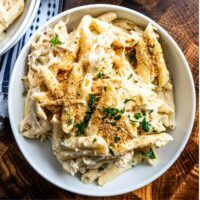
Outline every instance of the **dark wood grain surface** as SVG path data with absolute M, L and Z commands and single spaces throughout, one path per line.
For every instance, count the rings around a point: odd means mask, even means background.
M 69 9 L 77 6 L 96 3 L 107 3 L 124 6 L 138 11 L 152 18 L 169 32 L 180 46 L 190 65 L 195 83 L 198 104 L 198 76 L 198 65 L 199 61 L 198 52 L 198 29 L 198 0 L 97 0 L 64 0 L 64 9 Z M 27 162 L 19 150 L 15 141 L 9 125 L 9 121 L 7 121 L 6 129 L 0 135 L 0 198 L 3 199 L 73 199 L 100 199 L 73 194 L 60 189 L 49 183 L 36 173 Z M 187 199 L 189 200 L 198 199 L 198 182 L 199 166 L 198 162 L 199 158 L 199 152 L 198 129 L 199 131 L 198 117 L 199 109 L 197 104 L 195 122 L 194 127 L 190 138 L 186 147 L 179 158 L 171 168 L 163 175 L 152 183 L 138 190 L 119 196 L 101 198 L 105 200 L 111 199 L 118 200 L 125 199 L 129 200 L 131 199 L 135 200 L 140 199 L 148 200 L 177 199 Z

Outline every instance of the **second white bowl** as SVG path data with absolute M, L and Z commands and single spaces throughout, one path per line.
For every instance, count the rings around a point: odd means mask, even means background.
M 40 0 L 26 0 L 25 3 L 25 7 L 24 11 L 21 16 L 14 21 L 13 24 L 10 25 L 5 35 L 1 41 L 0 39 L 0 55 L 2 55 L 3 54 L 14 46 L 29 28 L 35 16 L 39 6 L 40 2 Z

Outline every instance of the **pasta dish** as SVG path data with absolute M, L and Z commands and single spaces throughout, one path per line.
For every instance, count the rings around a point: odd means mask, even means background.
M 83 183 L 91 183 L 96 181 L 100 186 L 143 161 L 155 166 L 159 158 L 156 149 L 165 145 L 174 138 L 166 132 L 175 127 L 175 110 L 173 94 L 173 88 L 168 70 L 163 55 L 163 51 L 159 42 L 159 36 L 151 22 L 144 30 L 133 22 L 125 19 L 118 19 L 115 12 L 107 12 L 94 19 L 89 15 L 84 16 L 75 30 L 69 31 L 67 27 L 68 20 L 59 22 L 37 34 L 31 45 L 28 57 L 28 74 L 22 78 L 25 89 L 25 102 L 24 117 L 19 126 L 22 135 L 29 138 L 37 138 L 41 140 L 50 139 L 53 151 L 58 160 L 62 165 L 64 170 L 71 175 L 80 174 Z
M 0 39 L 2 39 L 4 35 L 5 34 L 8 27 L 16 20 L 18 16 L 22 14 L 24 10 L 24 6 L 25 6 L 24 0 L 0 0 Z

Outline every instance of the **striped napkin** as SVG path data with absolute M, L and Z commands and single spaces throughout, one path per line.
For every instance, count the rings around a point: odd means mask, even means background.
M 24 36 L 21 39 L 15 46 L 6 53 L 0 57 L 0 117 L 1 121 L 0 126 L 2 122 L 2 118 L 8 117 L 7 99 L 8 95 L 8 88 L 10 76 L 14 65 L 17 58 L 20 52 L 24 45 L 32 34 L 37 30 L 39 26 L 43 24 L 47 21 L 52 17 L 62 11 L 62 8 L 63 0 L 41 0 L 39 8 L 35 18 L 31 26 Z

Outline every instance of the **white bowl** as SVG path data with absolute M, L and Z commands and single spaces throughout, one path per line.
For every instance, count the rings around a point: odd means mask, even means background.
M 7 51 L 15 45 L 28 29 L 33 21 L 34 18 L 39 6 L 40 2 L 40 0 L 26 0 L 25 4 L 25 8 L 23 14 L 13 22 L 14 23 L 10 25 L 5 35 L 1 41 L 0 39 L 0 55 L 4 54 Z
M 23 138 L 18 129 L 18 124 L 22 119 L 24 106 L 23 87 L 21 77 L 25 74 L 28 51 L 34 36 L 30 39 L 21 52 L 15 65 L 10 82 L 9 91 L 9 97 L 8 101 L 10 121 L 13 132 L 18 145 L 22 153 L 33 168 L 42 176 L 50 182 L 63 189 L 73 192 L 86 195 L 95 196 L 108 196 L 121 194 L 135 190 L 153 181 L 165 172 L 176 160 L 182 151 L 186 144 L 190 135 L 193 125 L 195 110 L 195 94 L 194 85 L 190 69 L 186 60 L 183 54 L 178 46 L 168 33 L 156 23 L 147 17 L 135 11 L 122 7 L 110 5 L 98 4 L 100 5 L 91 5 L 74 8 L 64 12 L 54 17 L 42 27 L 38 31 L 44 30 L 44 27 L 56 22 L 69 14 L 70 14 L 68 25 L 71 29 L 76 27 L 83 15 L 88 14 L 96 16 L 103 12 L 114 11 L 122 18 L 126 18 L 134 21 L 138 24 L 145 27 L 150 22 L 155 26 L 156 26 L 161 37 L 162 44 L 167 62 L 171 73 L 174 89 L 176 108 L 176 119 L 177 125 L 176 129 L 171 132 L 175 140 L 159 150 L 159 163 L 154 167 L 143 164 L 139 165 L 124 173 L 107 184 L 102 187 L 95 184 L 90 184 L 88 185 L 81 182 L 77 176 L 73 177 L 65 173 L 52 152 L 51 146 L 49 141 L 42 143 L 35 140 Z

